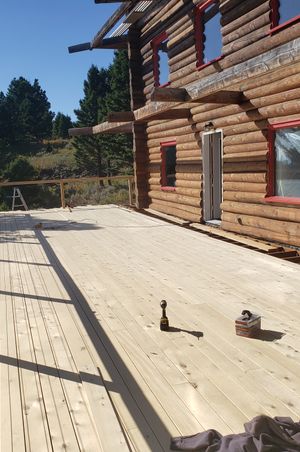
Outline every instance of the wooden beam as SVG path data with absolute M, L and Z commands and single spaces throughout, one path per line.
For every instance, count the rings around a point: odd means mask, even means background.
M 189 114 L 188 109 L 181 109 L 176 113 L 174 113 L 176 110 L 171 108 L 178 106 L 178 103 L 170 102 L 171 103 L 158 102 L 154 102 L 156 103 L 151 103 L 139 109 L 134 111 L 135 117 L 135 122 L 146 122 L 151 119 L 175 119 L 174 116 L 179 115 L 179 117 L 188 117 Z M 170 118 L 169 115 L 175 115 Z M 173 113 L 169 113 L 172 111 Z
M 196 102 L 202 103 L 214 103 L 235 104 L 239 104 L 243 101 L 244 97 L 242 92 L 236 91 L 226 90 L 222 90 L 215 93 L 204 95 L 199 97 Z
M 190 116 L 190 109 L 188 108 L 178 108 L 160 112 L 154 111 L 150 108 L 147 114 L 146 115 L 144 110 L 144 116 L 142 117 L 138 115 L 136 110 L 135 115 L 135 122 L 138 123 L 142 123 L 147 122 L 151 119 L 152 120 L 163 120 L 170 119 L 168 120 L 179 119 L 188 119 Z
M 162 111 L 162 112 L 155 110 L 151 109 L 152 104 L 148 110 L 149 114 L 145 117 L 139 118 L 139 109 L 134 112 L 130 111 L 124 112 L 112 112 L 108 114 L 108 122 L 113 123 L 133 121 L 137 123 L 143 123 L 147 122 L 149 117 L 153 119 L 182 119 L 190 117 L 190 109 L 186 108 L 182 108 L 170 109 L 167 111 Z
M 157 87 L 152 90 L 150 98 L 152 101 L 167 102 L 181 102 L 214 103 L 235 104 L 239 104 L 243 99 L 243 94 L 238 91 L 223 90 L 215 93 L 209 94 L 203 94 L 198 97 L 194 99 L 190 96 L 185 88 L 161 88 Z
M 83 127 L 81 128 L 72 128 L 68 129 L 69 136 L 79 136 L 92 135 L 93 131 L 93 128 L 91 127 Z
M 185 88 L 166 88 L 154 87 L 151 93 L 150 98 L 151 101 L 166 102 L 184 102 L 188 96 L 188 94 Z
M 112 112 L 108 114 L 107 118 L 108 122 L 112 123 L 116 123 L 134 121 L 135 119 L 134 112 L 130 111 L 125 111 L 123 112 Z
M 103 37 L 109 32 L 127 11 L 137 3 L 137 0 L 132 1 L 125 1 L 105 23 L 95 36 L 91 43 L 91 47 L 96 48 L 100 46 L 102 42 Z M 97 0 L 94 1 L 97 3 Z
M 93 134 L 106 133 L 110 133 L 114 134 L 121 133 L 132 133 L 132 123 L 130 122 L 115 122 L 117 123 L 104 122 L 93 127 Z
M 76 45 L 70 46 L 68 47 L 68 51 L 70 54 L 83 51 L 90 50 L 91 50 L 91 43 L 89 42 L 85 43 L 84 43 Z
M 119 36 L 107 38 L 102 39 L 101 43 L 96 47 L 93 48 L 102 49 L 127 49 L 128 44 L 128 40 L 126 35 L 121 35 L 123 36 Z

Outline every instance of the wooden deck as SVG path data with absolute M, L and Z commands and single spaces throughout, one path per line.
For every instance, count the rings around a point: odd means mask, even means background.
M 164 451 L 169 449 L 170 436 L 185 435 L 213 428 L 225 433 L 242 431 L 244 422 L 258 414 L 289 416 L 298 421 L 300 415 L 300 266 L 246 249 L 140 214 L 112 206 L 77 208 L 72 212 L 57 210 L 0 214 L 0 289 L 1 389 L 1 452 L 84 451 Z M 234 330 L 234 319 L 246 308 L 262 315 L 263 334 L 261 340 L 236 337 Z M 172 327 L 170 333 L 159 332 L 160 310 L 159 303 L 164 297 L 168 302 L 167 313 Z

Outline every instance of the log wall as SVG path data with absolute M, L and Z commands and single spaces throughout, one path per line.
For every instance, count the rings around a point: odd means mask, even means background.
M 300 246 L 300 209 L 296 206 L 278 206 L 265 203 L 268 174 L 268 124 L 300 118 L 299 98 L 300 94 L 300 62 L 287 67 L 283 67 L 269 74 L 246 80 L 231 89 L 240 88 L 244 94 L 244 101 L 239 104 L 228 105 L 212 103 L 195 103 L 190 106 L 190 119 L 167 121 L 151 121 L 144 127 L 145 140 L 140 136 L 140 142 L 144 153 L 143 162 L 138 174 L 143 180 L 142 186 L 147 192 L 148 205 L 155 210 L 174 215 L 190 221 L 202 221 L 202 171 L 201 136 L 206 122 L 212 121 L 216 129 L 223 131 L 223 179 L 222 228 L 270 240 Z M 273 35 L 269 35 L 271 20 L 269 0 L 220 0 L 223 47 L 221 60 L 200 70 L 196 70 L 196 56 L 194 26 L 194 6 L 202 1 L 171 0 L 162 3 L 162 7 L 153 15 L 139 23 L 140 31 L 138 49 L 142 61 L 140 69 L 139 98 L 143 97 L 144 104 L 150 102 L 149 96 L 154 85 L 151 40 L 165 30 L 168 36 L 171 87 L 183 87 L 202 78 L 210 77 L 223 70 L 273 49 L 300 36 L 300 23 L 295 23 Z M 161 162 L 160 143 L 173 140 L 177 141 L 176 192 L 162 191 L 160 183 L 160 168 Z

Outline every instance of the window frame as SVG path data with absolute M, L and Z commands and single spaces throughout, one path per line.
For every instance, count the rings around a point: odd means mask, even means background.
M 203 58 L 203 40 L 204 32 L 203 21 L 202 19 L 206 9 L 214 3 L 217 3 L 217 0 L 207 0 L 201 4 L 196 6 L 195 11 L 195 43 L 197 58 L 196 66 L 198 71 L 222 59 L 224 55 L 221 55 L 206 63 L 204 63 Z
M 162 32 L 162 33 L 155 37 L 151 42 L 153 54 L 153 64 L 154 86 L 157 87 L 165 87 L 170 85 L 172 83 L 169 81 L 165 83 L 161 84 L 160 85 L 159 62 L 158 49 L 160 42 L 161 44 L 164 40 L 168 39 L 168 35 L 166 32 Z M 169 59 L 168 61 L 168 66 L 169 64 Z M 169 74 L 170 76 L 170 72 L 169 70 Z M 169 68 L 170 70 L 170 65 Z
M 276 131 L 280 129 L 289 128 L 297 126 L 300 128 L 300 118 L 296 120 L 282 122 L 278 123 L 270 124 L 268 130 L 269 157 L 268 166 L 267 194 L 264 200 L 267 204 L 268 203 L 292 204 L 296 205 L 300 204 L 300 197 L 287 197 L 279 196 L 275 195 L 276 177 L 276 165 L 275 142 L 275 137 Z
M 300 14 L 296 16 L 281 24 L 277 23 L 279 22 L 279 12 L 280 0 L 270 0 L 271 18 L 271 29 L 269 30 L 269 34 L 273 34 L 299 21 L 300 21 Z
M 162 142 L 160 143 L 161 163 L 161 178 L 160 183 L 161 187 L 160 187 L 162 191 L 176 191 L 176 186 L 171 186 L 165 185 L 163 184 L 167 184 L 166 165 L 166 153 L 164 150 L 164 148 L 172 146 L 176 146 L 176 140 L 172 140 L 174 141 Z

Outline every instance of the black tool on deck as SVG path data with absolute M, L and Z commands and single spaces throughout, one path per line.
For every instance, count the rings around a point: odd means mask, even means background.
M 166 315 L 166 310 L 167 304 L 166 300 L 162 300 L 160 303 L 160 305 L 162 309 L 162 316 L 160 320 L 160 330 L 163 331 L 168 331 L 169 329 L 169 323 L 168 319 Z

